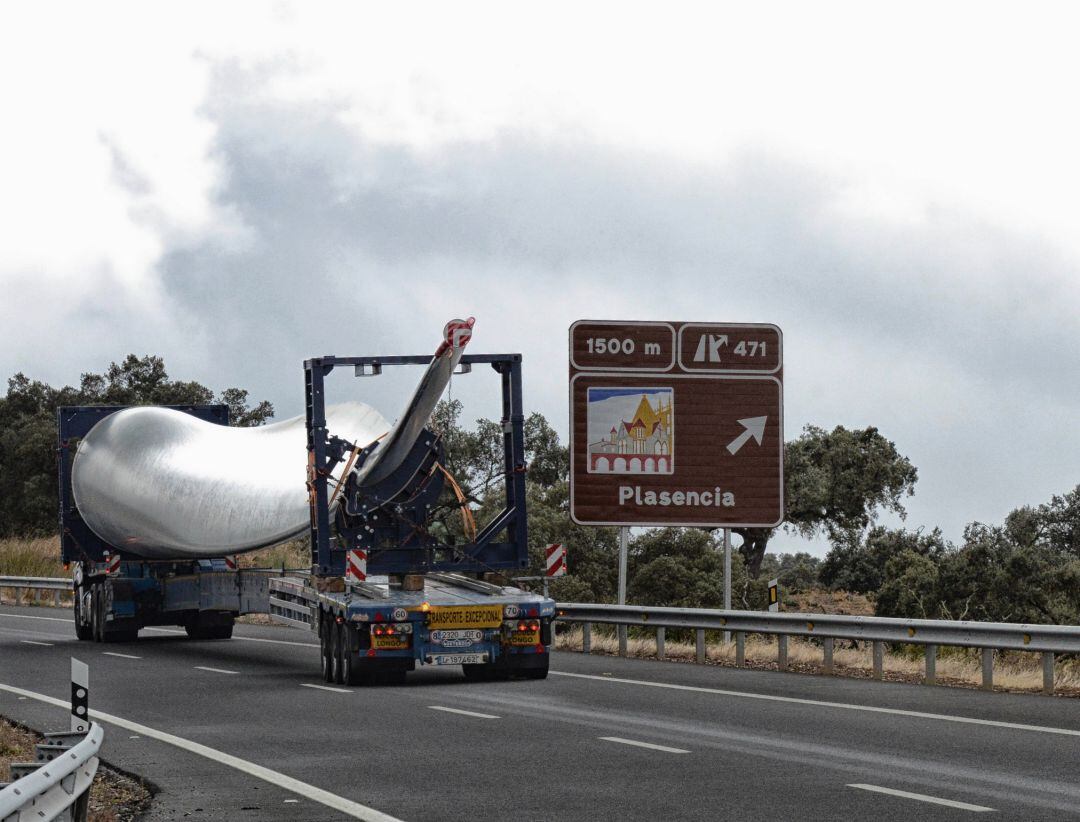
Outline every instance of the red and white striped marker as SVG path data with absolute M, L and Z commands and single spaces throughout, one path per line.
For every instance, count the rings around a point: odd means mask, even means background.
M 351 550 L 347 552 L 345 575 L 347 582 L 360 583 L 365 582 L 367 577 L 367 554 L 365 550 Z
M 444 339 L 436 351 L 435 357 L 440 356 L 449 349 L 454 350 L 465 347 L 471 338 L 473 327 L 475 323 L 475 317 L 470 317 L 465 320 L 455 319 L 448 322 L 445 326 L 443 332 Z
M 235 556 L 227 556 L 223 559 L 225 560 L 225 564 L 228 570 L 233 571 L 237 571 L 237 560 Z
M 546 569 L 545 573 L 547 577 L 557 577 L 567 574 L 566 555 L 566 547 L 557 543 L 546 546 L 545 551 Z
M 115 574 L 119 572 L 121 559 L 119 554 L 111 554 L 106 556 L 106 574 L 111 575 Z

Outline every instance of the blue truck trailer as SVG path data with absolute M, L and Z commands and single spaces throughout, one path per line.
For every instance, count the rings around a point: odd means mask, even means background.
M 99 421 L 122 408 L 96 406 L 64 407 L 58 410 L 61 545 L 64 562 L 73 565 L 76 633 L 81 640 L 130 641 L 147 625 L 182 625 L 193 639 L 229 639 L 236 616 L 248 613 L 269 613 L 274 620 L 314 631 L 319 638 L 321 674 L 327 682 L 358 684 L 399 680 L 418 665 L 460 666 L 468 679 L 547 676 L 555 602 L 511 585 L 510 578 L 528 566 L 524 428 L 520 354 L 462 355 L 450 323 L 445 343 L 432 356 L 322 357 L 305 361 L 307 464 L 306 490 L 310 509 L 311 567 L 291 570 L 238 569 L 232 556 L 148 559 L 102 539 L 85 523 L 72 494 L 71 467 L 78 443 Z M 502 396 L 504 504 L 497 514 L 456 542 L 432 532 L 431 519 L 449 476 L 442 438 L 428 427 L 431 408 L 448 380 L 448 347 L 455 373 L 470 373 L 475 366 L 488 366 L 497 374 Z M 389 366 L 428 366 L 410 405 L 389 434 L 373 442 L 352 442 L 328 429 L 323 380 L 336 368 L 352 368 L 356 376 L 375 376 Z M 228 425 L 225 406 L 180 406 L 173 409 L 213 424 Z

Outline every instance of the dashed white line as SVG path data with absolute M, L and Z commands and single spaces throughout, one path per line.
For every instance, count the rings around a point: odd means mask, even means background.
M 598 737 L 602 740 L 632 746 L 669 753 L 680 754 L 687 754 L 692 751 L 672 747 L 618 737 Z
M 235 671 L 210 667 L 202 666 L 193 666 L 195 669 L 222 674 L 235 675 L 239 674 L 239 672 Z
M 117 652 L 111 652 L 105 651 L 101 654 L 120 658 L 133 659 L 142 659 L 142 657 L 134 655 L 121 653 Z
M 802 705 L 876 713 L 1001 728 L 1080 737 L 1080 730 L 1017 723 L 883 707 L 833 702 L 775 695 L 643 680 L 557 671 L 551 671 L 549 675 L 583 679 L 611 683 L 627 684 L 691 692 Z
M 879 793 L 897 797 L 915 800 L 973 812 L 992 812 L 996 809 L 988 807 L 916 793 L 868 784 L 848 784 L 847 787 Z
M 353 693 L 352 690 L 344 688 L 338 688 L 329 686 L 305 683 L 301 683 L 301 687 L 321 690 L 339 693 Z
M 29 640 L 21 640 L 21 644 L 28 644 L 37 646 L 52 647 L 54 646 L 54 643 Z
M 273 785 L 365 822 L 402 822 L 396 818 L 287 775 L 209 747 L 108 713 L 92 710 L 90 714 L 91 718 L 125 729 L 173 746 L 218 763 L 235 769 Z M 0 690 L 67 709 L 71 706 L 68 701 L 0 683 Z
M 499 719 L 499 716 L 442 706 L 434 706 L 427 706 L 430 709 L 444 712 L 485 719 Z

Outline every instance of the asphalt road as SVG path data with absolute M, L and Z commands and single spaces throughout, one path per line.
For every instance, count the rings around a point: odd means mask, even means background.
M 548 681 L 467 684 L 458 670 L 419 669 L 404 686 L 324 690 L 317 674 L 318 651 L 310 634 L 290 628 L 239 625 L 234 640 L 193 642 L 169 629 L 147 630 L 136 644 L 79 644 L 64 610 L 0 607 L 0 712 L 43 730 L 65 728 L 66 710 L 11 690 L 68 700 L 71 655 L 90 663 L 91 711 L 105 712 L 105 759 L 150 780 L 159 790 L 149 819 L 337 820 L 385 814 L 401 820 L 612 820 L 965 819 L 991 808 L 998 819 L 1080 819 L 1080 703 L 1074 700 L 555 653 Z M 335 811 L 335 797 L 351 805 Z

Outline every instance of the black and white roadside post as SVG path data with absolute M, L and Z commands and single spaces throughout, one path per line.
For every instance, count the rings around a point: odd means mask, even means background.
M 779 599 L 778 578 L 775 578 L 768 581 L 769 600 L 768 611 L 771 612 L 779 612 Z
M 72 657 L 71 662 L 71 732 L 76 733 L 88 733 L 90 728 L 90 722 L 88 716 L 88 665 Z

